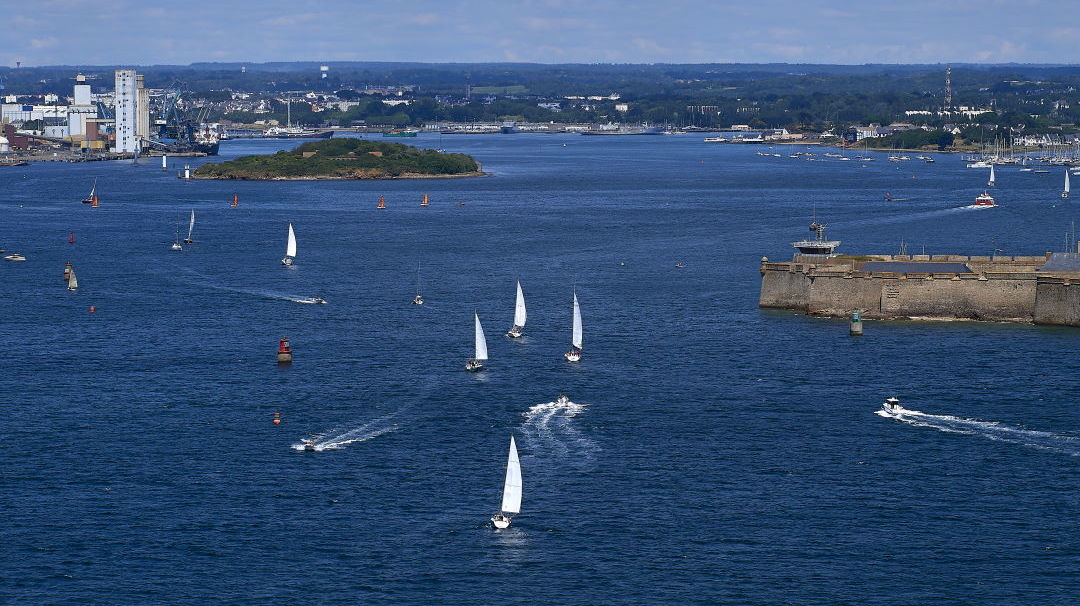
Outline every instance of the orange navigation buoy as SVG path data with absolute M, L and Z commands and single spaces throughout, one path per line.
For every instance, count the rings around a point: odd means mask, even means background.
M 429 206 L 429 196 L 426 194 L 424 194 L 420 205 L 423 206 Z
M 384 198 L 381 195 L 377 206 L 378 209 L 385 209 L 386 207 Z
M 230 205 L 232 207 L 237 207 L 238 205 L 238 195 L 236 194 L 235 193 L 232 201 Z

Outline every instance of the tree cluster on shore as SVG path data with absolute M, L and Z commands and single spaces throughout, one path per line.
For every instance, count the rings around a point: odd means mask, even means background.
M 325 179 L 376 179 L 412 177 L 462 176 L 479 174 L 481 166 L 471 157 L 464 154 L 438 152 L 395 143 L 380 142 L 351 138 L 341 138 L 303 144 L 290 151 L 280 151 L 274 154 L 243 156 L 227 162 L 205 164 L 195 171 L 195 178 L 252 180 Z

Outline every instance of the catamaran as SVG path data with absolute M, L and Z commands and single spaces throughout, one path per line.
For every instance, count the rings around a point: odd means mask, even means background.
M 521 286 L 519 281 L 517 281 L 516 292 L 516 299 L 514 321 L 512 328 L 505 335 L 511 338 L 519 338 L 523 336 L 523 331 L 527 317 L 525 303 Z
M 573 298 L 573 313 L 572 336 L 572 348 L 564 354 L 565 358 L 571 362 L 576 362 L 580 361 L 582 352 L 582 325 L 578 300 L 575 291 Z
M 511 436 L 506 473 L 504 483 L 502 501 L 499 513 L 494 514 L 491 519 L 494 526 L 499 529 L 506 529 L 511 523 L 512 519 L 510 514 L 516 514 L 520 512 L 522 493 L 522 479 L 519 459 L 514 438 Z
M 424 300 L 420 291 L 420 261 L 418 261 L 417 276 L 417 292 L 415 297 L 413 298 L 412 303 L 415 305 L 424 305 Z
M 1065 171 L 1064 182 L 1064 188 L 1061 194 L 1061 198 L 1068 198 L 1070 194 L 1070 175 L 1067 167 Z
M 189 223 L 189 228 L 187 236 L 182 242 L 189 244 L 193 244 L 192 234 L 195 222 L 195 214 L 193 208 L 191 211 Z
M 76 276 L 75 271 L 72 269 L 69 274 L 67 288 L 69 291 L 73 291 L 77 290 L 78 286 L 78 282 Z
M 484 369 L 483 362 L 487 360 L 488 356 L 486 340 L 484 334 L 478 315 L 474 311 L 475 329 L 475 346 L 474 357 L 468 359 L 465 368 L 467 371 L 476 372 Z
M 989 180 L 987 185 L 990 187 L 995 187 L 995 171 L 994 166 L 992 163 L 990 166 L 990 175 Z
M 291 221 L 288 225 L 288 234 L 287 245 L 285 255 L 281 261 L 283 265 L 289 266 L 293 265 L 293 261 L 297 253 L 296 244 L 296 239 Z

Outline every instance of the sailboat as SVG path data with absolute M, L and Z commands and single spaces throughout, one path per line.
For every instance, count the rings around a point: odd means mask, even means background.
M 473 358 L 469 358 L 465 366 L 466 371 L 475 372 L 485 369 L 482 362 L 487 360 L 488 356 L 486 340 L 484 334 L 478 315 L 474 311 L 475 329 L 475 354 Z
M 517 287 L 514 320 L 513 326 L 505 335 L 511 338 L 519 338 L 523 336 L 523 331 L 527 317 L 525 303 L 521 286 L 519 281 L 517 281 Z
M 415 305 L 424 305 L 424 300 L 420 291 L 420 263 L 418 260 L 417 277 L 417 292 L 415 297 L 413 298 L 412 303 Z
M 575 291 L 573 299 L 573 314 L 572 337 L 572 346 L 570 350 L 564 354 L 565 358 L 571 362 L 577 362 L 581 360 L 582 346 L 582 328 L 580 312 L 578 300 Z
M 87 197 L 82 200 L 82 203 L 89 204 L 93 204 L 97 198 L 96 193 L 96 177 L 92 183 L 92 188 L 90 192 Z
M 170 250 L 177 251 L 182 251 L 182 247 L 180 243 L 179 234 L 179 220 L 176 226 L 176 233 L 174 243 L 170 246 Z
M 285 255 L 281 261 L 283 265 L 289 266 L 293 265 L 293 261 L 297 252 L 295 235 L 291 221 L 288 225 L 288 233 L 287 246 Z
M 182 242 L 189 244 L 193 244 L 192 234 L 195 222 L 195 214 L 193 208 L 191 211 L 189 223 L 189 228 L 187 236 Z
M 378 209 L 385 209 L 386 207 L 384 198 L 381 195 L 377 206 Z
M 995 165 L 991 164 L 990 169 L 990 175 L 988 183 L 988 187 L 995 187 L 995 171 L 994 166 Z
M 493 515 L 491 519 L 494 526 L 499 529 L 506 529 L 511 523 L 512 519 L 509 514 L 516 514 L 520 512 L 522 493 L 522 479 L 519 459 L 513 434 L 511 437 L 500 512 Z
M 1068 198 L 1070 194 L 1070 176 L 1068 168 L 1066 168 L 1065 173 L 1064 184 L 1064 188 L 1061 194 L 1061 198 Z
M 76 291 L 78 287 L 78 283 L 75 272 L 73 269 L 69 272 L 67 288 L 70 291 Z
M 429 206 L 429 196 L 425 193 L 420 204 L 422 206 Z

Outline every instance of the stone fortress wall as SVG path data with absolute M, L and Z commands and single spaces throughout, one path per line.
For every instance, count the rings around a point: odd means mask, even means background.
M 762 280 L 759 305 L 766 308 L 790 309 L 818 315 L 846 317 L 859 308 L 866 319 L 961 319 L 1080 326 L 1080 271 L 1038 271 L 1051 258 L 1049 254 L 1037 256 L 889 255 L 842 256 L 830 257 L 796 254 L 791 262 L 771 262 L 763 258 L 760 269 Z M 965 263 L 971 272 L 902 271 L 862 271 L 862 266 L 870 261 Z

